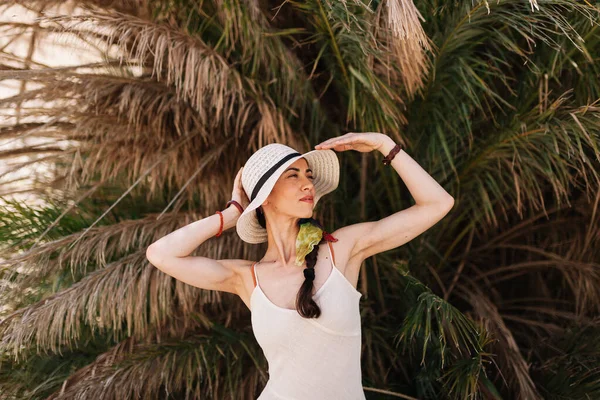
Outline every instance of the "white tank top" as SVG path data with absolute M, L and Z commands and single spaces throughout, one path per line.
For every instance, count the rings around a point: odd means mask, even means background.
M 332 269 L 326 281 L 313 296 L 313 300 L 320 306 L 321 314 L 319 318 L 304 318 L 296 310 L 280 307 L 270 301 L 260 287 L 255 262 L 252 266 L 255 287 L 250 297 L 251 311 L 251 321 L 253 332 L 268 362 L 269 380 L 257 400 L 330 400 L 334 399 L 357 400 L 366 400 L 362 386 L 361 361 L 361 321 L 359 303 L 362 293 L 356 290 L 339 269 L 334 264 L 332 243 L 328 242 L 332 264 Z

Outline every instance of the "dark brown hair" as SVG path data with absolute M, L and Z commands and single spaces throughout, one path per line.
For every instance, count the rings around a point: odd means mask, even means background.
M 314 280 L 310 280 L 309 278 L 305 278 L 305 280 L 300 288 L 296 298 L 296 309 L 301 316 L 305 318 L 318 318 L 321 314 L 321 309 L 313 299 L 312 296 L 313 284 Z M 314 246 L 313 250 L 305 256 L 307 268 L 314 268 L 316 263 L 319 249 L 319 247 L 325 240 L 323 237 L 318 244 Z M 266 229 L 266 219 L 262 207 L 257 207 L 256 212 L 257 218 L 260 226 Z M 299 224 L 309 221 L 317 225 L 322 228 L 322 224 L 317 220 L 313 218 L 303 218 L 299 220 Z

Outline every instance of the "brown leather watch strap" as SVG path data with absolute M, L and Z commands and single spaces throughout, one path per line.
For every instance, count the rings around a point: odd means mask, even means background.
M 384 165 L 389 165 L 396 154 L 400 152 L 401 149 L 403 149 L 403 145 L 397 143 L 387 156 L 386 155 L 382 161 Z

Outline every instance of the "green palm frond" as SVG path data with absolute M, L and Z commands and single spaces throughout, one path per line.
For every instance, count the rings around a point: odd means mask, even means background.
M 549 399 L 597 397 L 600 393 L 600 370 L 598 366 L 598 359 L 600 355 L 597 338 L 600 333 L 598 329 L 598 320 L 581 325 L 571 325 L 563 332 L 558 335 L 543 339 L 534 349 L 539 361 L 532 365 L 532 374 L 541 385 L 545 398 Z

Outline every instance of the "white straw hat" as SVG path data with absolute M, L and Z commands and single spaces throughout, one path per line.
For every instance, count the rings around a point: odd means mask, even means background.
M 301 154 L 289 146 L 277 143 L 272 143 L 262 147 L 253 154 L 244 165 L 241 178 L 243 188 L 250 202 L 238 219 L 236 225 L 236 231 L 243 241 L 254 244 L 266 242 L 268 238 L 267 231 L 259 224 L 255 211 L 267 198 L 281 174 L 286 170 L 288 166 L 300 158 L 305 158 L 313 172 L 314 198 L 314 207 L 322 196 L 336 189 L 339 182 L 339 161 L 335 151 L 330 149 L 314 150 Z

